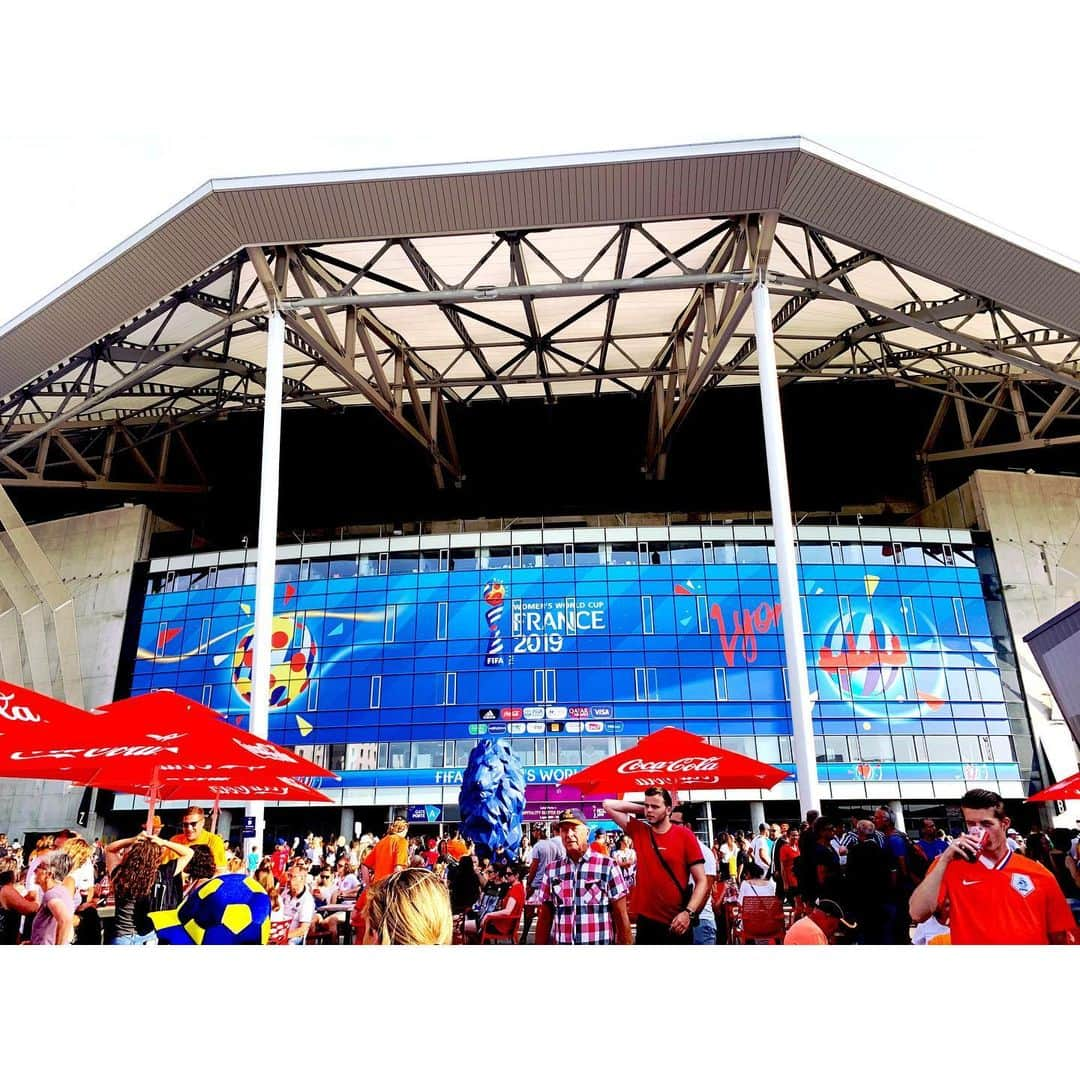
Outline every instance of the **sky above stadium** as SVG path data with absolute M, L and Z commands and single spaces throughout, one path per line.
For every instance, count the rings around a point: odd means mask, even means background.
M 263 4 L 264 18 L 218 5 L 211 22 L 147 16 L 148 7 L 122 3 L 72 10 L 63 18 L 21 11 L 11 17 L 16 25 L 0 83 L 7 107 L 0 121 L 0 227 L 6 258 L 0 261 L 0 324 L 5 323 L 210 178 L 479 160 L 802 135 L 1074 260 L 1080 258 L 1080 222 L 1073 195 L 1080 153 L 1067 109 L 1070 35 L 1037 3 L 1026 5 L 1027 22 L 968 21 L 938 4 L 906 3 L 903 19 L 856 4 L 830 4 L 831 23 L 813 6 L 776 3 L 740 15 L 714 4 L 670 3 L 627 14 L 628 9 L 556 2 L 537 7 L 471 4 L 467 21 L 454 6 L 417 3 L 379 14 L 351 5 L 276 6 Z

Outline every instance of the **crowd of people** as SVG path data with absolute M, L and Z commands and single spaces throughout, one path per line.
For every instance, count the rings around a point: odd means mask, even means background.
M 148 831 L 106 843 L 68 831 L 41 838 L 28 854 L 0 833 L 0 943 L 153 945 L 195 930 L 200 940 L 291 945 L 312 943 L 429 944 L 505 942 L 545 944 L 711 944 L 753 941 L 751 913 L 770 910 L 778 921 L 765 937 L 789 944 L 1073 944 L 1080 901 L 1080 842 L 1076 831 L 1032 829 L 1024 838 L 1013 828 L 997 793 L 974 788 L 959 803 L 964 826 L 952 837 L 932 818 L 921 821 L 917 840 L 900 830 L 889 806 L 840 825 L 812 812 L 800 823 L 761 823 L 752 833 L 721 831 L 711 845 L 698 838 L 693 804 L 675 805 L 668 790 L 650 787 L 641 801 L 605 800 L 611 831 L 595 831 L 581 812 L 567 808 L 549 828 L 536 824 L 517 852 L 483 857 L 459 831 L 410 837 L 405 820 L 392 821 L 384 836 L 278 838 L 271 854 L 242 856 L 207 827 L 203 810 L 190 806 L 181 817 L 181 831 L 166 839 L 158 816 Z M 227 892 L 261 897 L 269 912 L 263 921 L 215 929 L 212 899 Z

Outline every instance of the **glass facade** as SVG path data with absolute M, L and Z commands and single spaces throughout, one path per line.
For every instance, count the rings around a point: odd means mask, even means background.
M 277 571 L 269 735 L 342 774 L 345 787 L 451 785 L 479 735 L 507 736 L 537 784 L 555 781 L 661 727 L 674 724 L 765 762 L 791 766 L 791 723 L 774 552 L 764 528 L 713 540 L 654 529 L 616 530 L 519 543 L 516 534 L 487 534 L 473 546 L 370 550 L 308 558 L 283 556 Z M 822 780 L 995 782 L 1020 779 L 1030 760 L 1027 724 L 1009 700 L 1016 660 L 993 585 L 990 553 L 969 543 L 926 542 L 917 530 L 876 530 L 887 539 L 867 539 L 868 531 L 815 529 L 799 537 L 800 582 L 819 774 Z M 152 568 L 142 606 L 131 693 L 170 688 L 243 722 L 250 701 L 254 565 L 226 565 L 190 569 Z

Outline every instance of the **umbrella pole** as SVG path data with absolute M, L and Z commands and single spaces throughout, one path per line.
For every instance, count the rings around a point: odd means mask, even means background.
M 158 802 L 159 784 L 159 767 L 155 766 L 151 783 L 148 800 L 148 809 L 145 830 L 147 833 L 152 835 L 153 829 L 153 820 L 156 803 Z
M 216 834 L 220 807 L 220 797 L 216 796 L 213 804 L 211 822 L 211 833 Z

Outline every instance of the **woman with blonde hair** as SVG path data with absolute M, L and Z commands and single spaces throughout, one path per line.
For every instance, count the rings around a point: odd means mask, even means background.
M 72 868 L 63 883 L 72 895 L 75 908 L 75 944 L 102 944 L 101 922 L 94 904 L 95 882 L 93 863 L 93 846 L 78 834 L 68 832 L 59 836 L 57 848 L 71 856 Z
M 55 839 L 54 835 L 50 834 L 39 837 L 28 860 L 24 884 L 30 890 L 36 889 L 35 878 L 36 867 L 41 861 L 54 847 Z
M 367 891 L 365 944 L 390 945 L 444 945 L 452 943 L 452 916 L 447 886 L 426 869 L 408 868 L 392 874 L 371 885 Z

